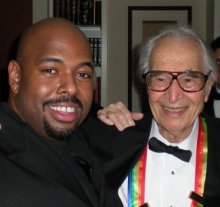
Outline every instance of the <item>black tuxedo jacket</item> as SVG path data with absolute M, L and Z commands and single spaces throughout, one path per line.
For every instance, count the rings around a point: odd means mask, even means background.
M 112 165 L 116 167 L 119 163 L 121 171 L 117 171 L 107 168 L 109 167 L 104 165 L 105 172 L 107 175 L 107 182 L 113 183 L 117 180 L 124 176 L 124 172 L 129 172 L 136 162 L 142 153 L 148 141 L 150 131 L 152 122 L 152 118 L 150 114 L 147 114 L 143 119 L 137 122 L 135 127 L 128 128 L 122 132 L 117 131 L 114 127 L 105 126 L 104 124 L 100 122 L 95 120 L 91 120 L 83 126 L 84 128 L 84 136 L 86 136 L 91 146 L 94 150 L 102 163 L 105 163 L 107 159 L 111 160 L 111 156 L 118 156 L 123 159 L 116 163 L 112 162 Z M 207 172 L 206 176 L 204 193 L 203 198 L 203 202 L 204 206 L 213 207 L 220 207 L 220 136 L 219 134 L 220 120 L 212 117 L 205 117 L 207 125 L 208 135 L 208 149 Z M 103 146 L 105 146 L 105 155 L 103 152 Z M 123 179 L 119 182 L 122 183 Z
M 210 116 L 211 116 L 215 117 L 214 106 L 214 102 L 215 98 L 216 88 L 214 87 L 212 87 L 212 89 L 210 93 L 208 101 L 205 103 L 203 112 L 209 115 Z
M 110 207 L 121 206 L 120 201 L 117 196 L 117 188 L 113 184 L 110 189 L 106 187 L 102 168 L 97 158 L 96 158 L 79 132 L 74 134 L 68 141 L 58 144 L 54 143 L 50 143 L 44 140 L 37 134 L 23 121 L 15 114 L 10 110 L 6 104 L 0 104 L 0 207 L 74 207 L 102 207 L 106 206 Z M 111 171 L 111 161 L 108 169 Z

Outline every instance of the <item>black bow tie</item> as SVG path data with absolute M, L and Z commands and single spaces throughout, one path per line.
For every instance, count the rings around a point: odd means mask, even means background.
M 186 162 L 190 162 L 189 161 L 191 157 L 192 153 L 190 150 L 185 150 L 181 149 L 176 146 L 168 146 L 154 137 L 149 140 L 149 149 L 155 152 L 161 153 L 165 152 L 169 154 L 171 154 L 176 157 Z

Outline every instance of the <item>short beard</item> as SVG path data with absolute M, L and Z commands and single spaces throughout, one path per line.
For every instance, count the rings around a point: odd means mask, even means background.
M 45 117 L 44 116 L 43 121 L 44 128 L 48 136 L 56 140 L 67 140 L 69 136 L 73 133 L 76 127 L 78 127 L 80 123 L 77 123 L 75 124 L 77 125 L 69 129 L 59 129 L 55 128 L 49 123 Z M 57 99 L 53 99 L 45 101 L 43 105 L 43 109 L 46 105 L 50 104 L 66 102 L 71 102 L 77 104 L 79 108 L 83 109 L 83 106 L 80 100 L 75 97 L 69 97 L 63 96 Z M 78 121 L 80 122 L 80 120 Z
M 75 131 L 76 127 L 78 127 L 79 124 L 76 124 L 78 125 L 69 129 L 62 129 L 64 130 L 54 128 L 46 119 L 45 117 L 43 120 L 43 122 L 44 128 L 48 136 L 56 140 L 63 141 L 63 140 L 67 140 L 71 134 Z

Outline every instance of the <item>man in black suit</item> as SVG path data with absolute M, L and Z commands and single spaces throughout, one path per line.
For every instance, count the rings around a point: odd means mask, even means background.
M 217 78 L 217 80 L 211 91 L 209 98 L 209 100 L 205 103 L 204 112 L 212 116 L 214 116 L 218 118 L 220 118 L 220 37 L 218 37 L 211 42 L 211 47 L 214 53 L 214 55 L 216 60 L 217 74 L 216 72 Z
M 142 44 L 140 52 L 139 67 L 141 76 L 144 80 L 152 114 L 146 114 L 143 119 L 134 123 L 132 119 L 132 115 L 125 107 L 122 103 L 112 104 L 99 112 L 99 118 L 103 121 L 109 124 L 121 123 L 120 131 L 129 126 L 133 126 L 121 132 L 113 130 L 110 136 L 117 140 L 122 140 L 118 147 L 118 153 L 124 150 L 124 157 L 128 156 L 126 148 L 130 147 L 130 153 L 136 152 L 137 161 L 120 188 L 119 193 L 124 206 L 140 206 L 149 204 L 150 207 L 164 207 L 171 206 L 178 207 L 205 206 L 213 207 L 220 206 L 220 142 L 218 130 L 220 126 L 220 120 L 213 117 L 200 116 L 203 110 L 204 104 L 208 99 L 213 82 L 213 71 L 215 71 L 215 63 L 202 40 L 189 28 L 176 26 L 178 27 L 169 28 L 162 31 Z M 92 123 L 86 123 L 85 133 L 92 137 L 100 138 L 100 143 L 104 136 L 104 142 L 109 136 L 108 130 L 110 126 L 103 130 L 103 124 L 97 123 L 96 132 L 92 132 L 95 125 L 94 121 L 92 127 Z M 101 152 L 92 139 L 88 138 L 95 149 L 97 154 L 101 157 Z M 131 160 L 131 165 L 133 165 L 133 160 Z M 126 136 L 127 141 L 123 140 Z
M 0 207 L 74 207 L 87 207 L 122 206 L 117 197 L 117 182 L 111 183 L 110 189 L 106 186 L 102 166 L 89 148 L 84 138 L 78 131 L 78 127 L 85 119 L 91 107 L 95 82 L 92 54 L 88 40 L 79 29 L 67 20 L 56 18 L 48 18 L 35 24 L 24 32 L 20 40 L 16 60 L 11 60 L 8 66 L 10 93 L 8 103 L 0 103 L 0 201 Z M 112 168 L 107 162 L 103 162 L 110 172 Z M 112 156 L 108 161 L 114 160 Z

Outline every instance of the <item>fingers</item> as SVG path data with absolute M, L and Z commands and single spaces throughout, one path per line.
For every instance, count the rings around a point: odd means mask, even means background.
M 132 118 L 136 121 L 137 121 L 143 118 L 144 116 L 144 114 L 139 112 L 132 112 Z
M 102 109 L 97 112 L 97 117 L 104 123 L 108 125 L 114 125 L 114 123 L 111 119 L 110 120 L 106 114 L 104 109 Z
M 134 121 L 131 113 L 127 108 L 122 102 L 118 102 L 114 104 L 111 104 L 103 109 L 98 111 L 97 115 L 100 120 L 109 125 L 115 125 L 117 129 L 121 131 L 128 127 L 136 125 Z M 138 118 L 138 115 L 135 115 L 134 118 Z

